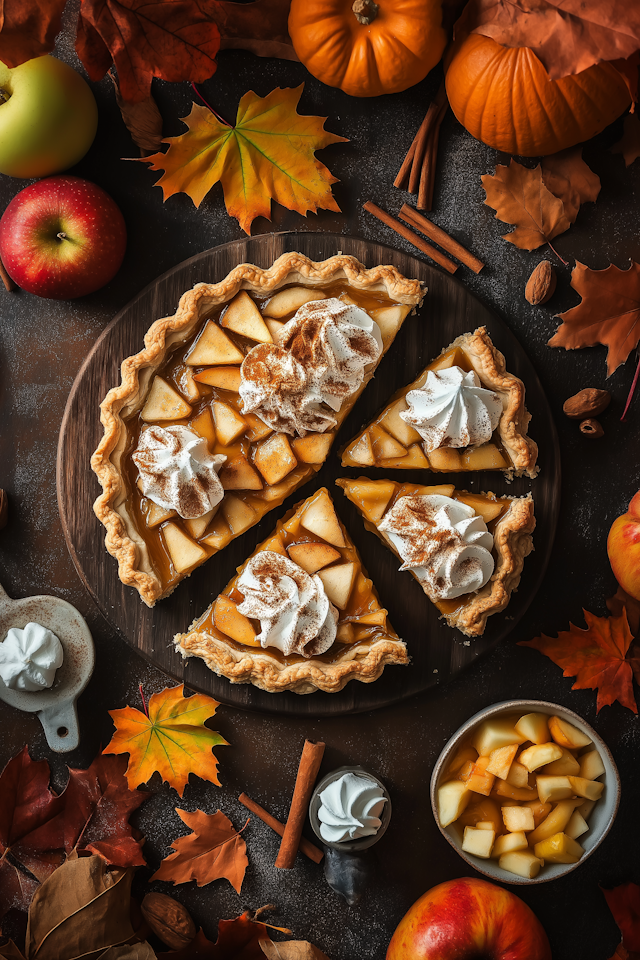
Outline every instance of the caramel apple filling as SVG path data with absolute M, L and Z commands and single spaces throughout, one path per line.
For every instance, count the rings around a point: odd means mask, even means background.
M 260 556 L 265 554 L 271 567 L 278 567 L 271 559 L 275 554 L 287 559 L 311 577 L 318 577 L 324 593 L 337 613 L 335 640 L 330 647 L 312 658 L 328 663 L 339 662 L 346 648 L 357 646 L 364 650 L 380 639 L 400 640 L 387 619 L 387 612 L 380 604 L 371 580 L 367 576 L 355 548 L 350 542 L 345 529 L 338 519 L 327 491 L 323 488 L 279 522 L 273 535 L 260 545 L 212 605 L 191 625 L 190 630 L 223 641 L 236 649 L 261 647 L 284 665 L 300 663 L 306 658 L 298 653 L 285 653 L 276 646 L 261 645 L 259 637 L 264 628 L 261 620 L 244 615 L 239 608 L 246 604 L 246 593 L 241 592 L 247 567 L 259 567 Z M 267 576 L 265 591 L 272 589 Z
M 362 366 L 364 371 L 353 393 L 344 397 L 337 410 L 328 406 L 329 428 L 322 432 L 294 431 L 289 425 L 278 430 L 247 408 L 240 394 L 243 376 L 240 370 L 247 354 L 259 347 L 265 351 L 279 352 L 278 336 L 300 308 L 331 297 L 346 307 L 366 311 L 381 339 L 380 353 L 387 349 L 411 307 L 392 302 L 384 293 L 363 293 L 340 281 L 323 289 L 289 286 L 264 299 L 241 290 L 232 301 L 210 314 L 187 341 L 177 344 L 152 378 L 142 410 L 126 421 L 128 444 L 121 464 L 132 520 L 147 548 L 151 562 L 165 594 L 185 575 L 254 524 L 318 471 L 327 456 L 337 430 L 366 382 L 366 373 L 376 364 L 370 362 L 371 346 Z M 216 481 L 209 468 L 213 462 L 224 496 L 194 511 L 171 506 L 165 497 L 149 492 L 163 487 L 156 474 L 150 478 L 141 473 L 140 463 L 148 461 L 148 448 L 168 447 L 170 432 L 183 440 L 170 467 L 185 479 L 174 501 L 177 505 L 194 499 L 184 485 L 197 482 L 213 485 Z M 186 457 L 185 449 L 196 451 L 198 459 Z

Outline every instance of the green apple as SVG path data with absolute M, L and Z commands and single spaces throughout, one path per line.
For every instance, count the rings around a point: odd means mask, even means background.
M 71 66 L 49 55 L 32 59 L 12 69 L 0 61 L 0 138 L 0 173 L 22 178 L 39 178 L 68 169 L 83 157 L 93 142 L 97 127 L 97 107 L 93 94 L 85 81 Z

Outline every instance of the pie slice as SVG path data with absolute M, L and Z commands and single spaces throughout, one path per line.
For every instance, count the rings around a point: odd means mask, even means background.
M 389 480 L 372 480 L 362 477 L 356 480 L 340 479 L 335 481 L 361 513 L 367 529 L 375 533 L 403 562 L 403 569 L 409 569 L 449 625 L 472 637 L 483 635 L 488 617 L 505 609 L 520 581 L 525 557 L 533 550 L 532 535 L 535 526 L 534 505 L 531 497 L 496 497 L 493 493 L 473 494 L 455 488 L 453 484 L 426 486 Z M 465 583 L 476 588 L 465 593 Z M 447 592 L 457 594 L 448 598 Z
M 403 469 L 428 469 L 435 472 L 458 472 L 488 470 L 500 470 L 511 476 L 536 477 L 537 444 L 526 435 L 530 417 L 525 407 L 525 387 L 521 380 L 506 371 L 504 356 L 494 346 L 485 328 L 481 327 L 474 332 L 460 336 L 426 367 L 415 381 L 396 393 L 380 415 L 342 450 L 342 465 Z
M 408 664 L 407 649 L 390 624 L 355 547 L 336 512 L 326 487 L 320 489 L 278 521 L 275 532 L 259 545 L 211 606 L 191 624 L 188 633 L 175 635 L 174 644 L 184 657 L 200 656 L 211 670 L 235 683 L 251 683 L 269 692 L 288 690 L 301 694 L 340 691 L 352 678 L 369 684 L 381 675 L 386 664 Z M 320 633 L 318 627 L 329 605 L 335 626 L 318 653 L 314 648 Z M 298 584 L 293 601 L 281 582 L 284 575 Z M 311 632 L 307 625 L 319 608 L 321 612 Z M 262 637 L 280 644 L 262 646 Z M 299 645 L 307 638 L 303 655 Z
M 110 390 L 100 407 L 104 435 L 90 462 L 103 488 L 93 508 L 106 529 L 106 547 L 118 562 L 120 580 L 135 588 L 148 606 L 171 593 L 181 579 L 252 526 L 321 468 L 339 427 L 371 377 L 407 315 L 423 300 L 419 281 L 405 279 L 392 265 L 367 269 L 352 257 L 339 255 L 317 264 L 298 253 L 283 254 L 268 270 L 244 263 L 217 284 L 200 283 L 182 296 L 176 314 L 153 322 L 145 337 L 145 348 L 122 362 L 122 383 Z M 336 304 L 339 312 L 365 317 L 372 332 L 363 338 L 374 347 L 359 365 L 359 380 L 337 400 L 321 391 L 309 406 L 317 421 L 300 431 L 277 419 L 278 411 L 248 412 L 242 392 L 247 354 L 258 358 L 251 369 L 260 376 L 270 371 L 264 359 L 289 357 L 293 349 L 278 340 L 289 319 L 323 308 L 319 301 Z M 301 383 L 308 374 L 304 352 L 296 370 Z M 313 347 L 313 323 L 307 330 L 303 346 Z M 348 343 L 356 350 L 362 339 L 357 332 Z M 266 409 L 274 391 L 263 390 Z

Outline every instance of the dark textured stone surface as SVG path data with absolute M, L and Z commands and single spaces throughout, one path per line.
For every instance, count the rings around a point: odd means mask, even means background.
M 304 736 L 322 738 L 328 743 L 323 771 L 344 763 L 360 763 L 385 780 L 394 801 L 394 821 L 374 853 L 379 861 L 377 884 L 351 909 L 327 887 L 320 867 L 300 858 L 290 873 L 274 869 L 278 838 L 254 818 L 245 832 L 251 862 L 240 897 L 223 880 L 203 889 L 155 884 L 153 888 L 176 894 L 212 938 L 218 918 L 236 915 L 242 908 L 276 903 L 275 922 L 318 944 L 334 960 L 378 960 L 405 909 L 432 884 L 470 872 L 437 831 L 428 803 L 430 771 L 447 737 L 475 710 L 504 698 L 531 697 L 557 701 L 577 711 L 599 731 L 612 750 L 622 774 L 622 804 L 612 834 L 590 860 L 564 880 L 518 891 L 547 927 L 556 960 L 609 957 L 619 937 L 598 887 L 638 879 L 636 817 L 640 739 L 636 717 L 616 704 L 596 717 L 594 692 L 574 692 L 553 663 L 515 643 L 580 621 L 582 605 L 602 615 L 615 584 L 606 559 L 606 531 L 638 487 L 640 400 L 636 400 L 626 424 L 618 421 L 633 372 L 632 359 L 607 382 L 614 401 L 602 417 L 606 437 L 592 443 L 560 412 L 564 400 L 585 386 L 605 387 L 605 351 L 601 347 L 570 354 L 544 345 L 557 326 L 552 314 L 578 302 L 569 285 L 570 269 L 557 262 L 558 290 L 548 305 L 533 308 L 524 301 L 524 285 L 535 264 L 550 251 L 521 252 L 500 238 L 506 231 L 484 204 L 480 176 L 504 158 L 473 141 L 449 114 L 443 123 L 433 219 L 488 262 L 478 277 L 462 267 L 458 274 L 478 297 L 499 311 L 531 355 L 556 414 L 563 452 L 563 510 L 554 553 L 543 588 L 513 637 L 455 682 L 393 708 L 342 719 L 304 722 L 220 709 L 216 726 L 232 744 L 220 750 L 222 789 L 194 780 L 182 800 L 153 779 L 152 798 L 136 816 L 147 837 L 146 853 L 153 868 L 168 851 L 173 837 L 186 832 L 173 810 L 175 805 L 212 812 L 220 806 L 239 827 L 246 817 L 236 798 L 242 789 L 284 820 Z M 197 210 L 184 194 L 163 203 L 145 164 L 120 161 L 136 152 L 121 121 L 108 80 L 93 86 L 100 108 L 100 130 L 91 151 L 73 172 L 93 180 L 110 192 L 124 212 L 129 232 L 128 252 L 118 277 L 104 290 L 80 301 L 59 303 L 0 291 L 0 484 L 10 494 L 10 523 L 0 534 L 0 580 L 14 598 L 49 591 L 74 602 L 87 618 L 97 642 L 97 671 L 79 703 L 82 746 L 64 759 L 49 752 L 37 719 L 0 706 L 0 762 L 4 763 L 27 741 L 34 757 L 50 759 L 57 787 L 65 782 L 65 765 L 86 766 L 113 731 L 107 710 L 138 702 L 138 683 L 149 693 L 163 688 L 166 679 L 110 633 L 77 580 L 61 536 L 55 497 L 55 455 L 58 430 L 68 390 L 85 354 L 111 317 L 142 287 L 171 266 L 201 250 L 241 236 L 236 222 L 228 218 L 218 186 Z M 322 213 L 307 220 L 276 207 L 272 223 L 256 220 L 254 231 L 314 229 L 356 234 L 403 247 L 403 243 L 360 209 L 369 198 L 394 213 L 408 197 L 390 184 L 440 79 L 436 74 L 403 95 L 359 102 L 320 85 L 297 63 L 261 60 L 237 51 L 220 55 L 218 73 L 203 88 L 220 113 L 232 120 L 239 97 L 250 88 L 263 95 L 276 86 L 306 84 L 300 109 L 329 116 L 328 128 L 351 139 L 321 155 L 341 182 L 334 187 L 343 215 Z M 598 203 L 585 205 L 571 230 L 557 239 L 556 249 L 567 260 L 576 259 L 598 268 L 640 259 L 640 234 L 637 223 L 640 163 L 627 169 L 607 149 L 621 133 L 620 121 L 585 148 L 585 157 L 604 182 Z M 193 97 L 187 85 L 155 84 L 167 134 L 177 134 Z M 25 184 L 2 176 L 0 186 L 2 208 Z M 58 54 L 76 64 L 69 31 L 75 19 L 70 13 Z

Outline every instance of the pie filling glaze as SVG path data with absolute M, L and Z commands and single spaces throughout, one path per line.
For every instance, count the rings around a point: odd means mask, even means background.
M 338 430 L 410 311 L 423 300 L 419 282 L 407 280 L 391 267 L 365 268 L 352 257 L 338 256 L 317 264 L 298 254 L 285 254 L 267 271 L 251 265 L 239 265 L 221 284 L 199 284 L 181 298 L 176 315 L 156 321 L 145 335 L 145 349 L 122 362 L 122 384 L 110 391 L 101 406 L 104 437 L 91 460 L 104 490 L 93 508 L 107 530 L 106 547 L 118 559 L 120 580 L 136 588 L 148 606 L 171 592 L 182 578 L 253 525 L 319 470 Z M 376 363 L 366 363 L 360 387 L 343 401 L 338 412 L 327 407 L 336 425 L 322 432 L 292 433 L 291 428 L 274 429 L 254 413 L 245 413 L 240 393 L 242 361 L 252 348 L 275 349 L 280 332 L 302 305 L 329 298 L 362 308 L 374 319 L 381 336 L 381 351 Z M 209 457 L 218 465 L 223 498 L 207 512 L 189 519 L 145 496 L 139 467 L 141 438 L 148 429 L 159 433 L 145 449 L 168 443 L 166 428 L 186 428 L 194 438 L 204 438 Z
M 479 590 L 450 599 L 431 599 L 448 623 L 470 637 L 480 636 L 484 632 L 488 617 L 505 609 L 520 581 L 525 557 L 533 550 L 532 533 L 535 528 L 534 505 L 530 495 L 521 498 L 509 497 L 496 497 L 493 493 L 473 494 L 455 488 L 453 484 L 430 486 L 386 480 L 375 481 L 362 477 L 356 480 L 342 479 L 335 481 L 363 515 L 366 528 L 373 532 L 401 559 L 399 552 L 387 534 L 378 528 L 401 497 L 438 495 L 462 502 L 472 509 L 476 515 L 482 517 L 493 540 L 492 553 L 494 561 L 494 570 L 488 582 Z M 421 584 L 429 597 L 426 587 Z
M 500 470 L 511 476 L 525 475 L 532 478 L 536 476 L 537 444 L 526 435 L 530 416 L 524 405 L 525 389 L 522 381 L 507 372 L 504 357 L 494 346 L 484 327 L 459 337 L 425 368 L 416 380 L 396 393 L 378 417 L 342 450 L 342 466 L 362 466 L 399 469 L 424 469 L 446 473 L 486 470 Z M 483 443 L 457 447 L 445 444 L 430 451 L 421 434 L 402 416 L 409 410 L 407 394 L 425 387 L 430 370 L 436 373 L 455 368 L 466 373 L 473 371 L 481 387 L 490 391 L 502 403 L 502 413 L 490 439 Z
M 256 548 L 214 603 L 191 624 L 187 633 L 175 635 L 174 644 L 184 657 L 200 656 L 213 671 L 235 683 L 250 682 L 271 692 L 291 690 L 297 693 L 310 693 L 317 689 L 332 692 L 339 690 L 352 678 L 368 683 L 378 678 L 387 663 L 408 664 L 406 648 L 388 621 L 387 611 L 381 605 L 374 587 L 346 530 L 338 518 L 326 488 L 322 488 L 297 506 L 278 522 L 275 532 Z M 261 622 L 245 616 L 237 610 L 245 598 L 238 585 L 243 572 L 252 560 L 267 551 L 287 557 L 306 571 L 319 577 L 330 601 L 337 608 L 337 629 L 335 642 L 323 653 L 306 657 L 296 653 L 284 654 L 274 646 L 262 647 L 258 639 Z

